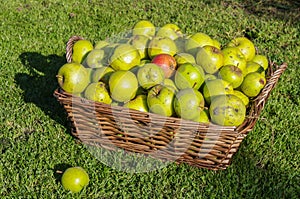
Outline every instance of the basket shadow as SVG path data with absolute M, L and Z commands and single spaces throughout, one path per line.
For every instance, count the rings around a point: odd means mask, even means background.
M 22 63 L 30 71 L 27 73 L 17 73 L 15 76 L 15 81 L 18 86 L 23 90 L 23 98 L 26 103 L 32 103 L 39 107 L 44 113 L 57 122 L 62 125 L 66 126 L 67 121 L 66 116 L 64 110 L 57 101 L 53 95 L 54 90 L 58 87 L 57 81 L 55 76 L 58 70 L 66 61 L 64 57 L 53 54 L 46 56 L 36 52 L 25 52 L 19 55 L 19 59 Z

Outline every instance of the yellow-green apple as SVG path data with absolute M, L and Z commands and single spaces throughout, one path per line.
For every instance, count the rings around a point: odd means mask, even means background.
M 149 111 L 147 103 L 147 96 L 145 95 L 137 95 L 135 98 L 125 103 L 123 106 L 131 109 L 137 110 L 143 112 L 147 112 Z
M 196 54 L 196 63 L 202 67 L 205 71 L 206 73 L 213 74 L 217 72 L 219 68 L 221 68 L 224 64 L 224 56 L 221 50 L 213 46 L 209 45 L 205 45 L 205 46 L 199 48 L 199 49 Z
M 110 75 L 115 71 L 110 67 L 103 67 L 95 69 L 93 73 L 92 72 L 92 76 L 91 81 L 93 82 L 97 82 L 101 81 L 105 83 L 106 84 L 108 84 L 108 82 Z
M 78 63 L 72 62 L 71 63 L 67 63 L 60 67 L 56 76 L 59 86 L 65 91 L 69 93 L 79 93 L 83 92 L 86 87 L 90 82 L 89 72 L 87 70 L 84 66 Z
M 87 87 L 84 92 L 84 98 L 98 102 L 104 103 L 107 104 L 111 104 L 112 100 L 110 96 L 108 91 L 107 91 L 105 83 L 101 82 L 96 82 L 94 83 L 90 83 Z
M 232 93 L 233 92 L 233 88 L 231 84 L 228 82 L 224 80 L 220 79 L 216 79 L 205 82 L 203 89 L 203 95 L 205 100 L 208 105 L 210 104 L 212 99 L 217 96 L 219 95 L 223 95 Z
M 231 65 L 226 65 L 221 67 L 218 73 L 219 78 L 224 80 L 231 84 L 233 88 L 237 88 L 242 84 L 244 77 L 242 71 L 237 66 Z
M 148 63 L 146 64 L 140 68 L 139 69 L 137 73 L 137 78 L 140 86 L 144 88 L 145 89 L 149 89 L 154 86 L 158 84 L 162 84 L 164 81 L 165 77 L 163 69 L 157 65 L 152 63 Z
M 198 48 L 207 45 L 214 45 L 214 43 L 212 39 L 209 35 L 205 34 L 206 33 L 197 32 L 186 39 L 185 46 L 185 51 L 188 53 L 193 54 L 191 55 L 195 56 Z
M 93 50 L 93 45 L 90 41 L 86 40 L 79 40 L 75 42 L 72 48 L 72 62 L 81 63 L 83 63 L 82 62 L 90 51 Z
M 245 76 L 246 70 L 246 64 L 247 62 L 243 54 L 238 48 L 234 47 L 226 47 L 222 49 L 222 50 L 224 57 L 224 65 L 234 65 L 238 67 L 242 71 L 244 76 Z
M 249 105 L 249 99 L 245 94 L 238 90 L 233 90 L 233 93 L 232 94 L 240 98 L 243 102 L 246 107 Z
M 258 72 L 254 72 L 247 74 L 244 79 L 243 83 L 241 84 L 240 89 L 246 96 L 251 97 L 256 97 L 264 87 L 266 83 L 266 79 L 264 75 Z
M 168 54 L 172 56 L 174 56 L 177 52 L 177 48 L 176 43 L 171 39 L 166 37 L 162 37 L 156 36 L 152 38 L 153 39 L 149 42 L 148 49 L 148 55 L 150 58 L 151 59 L 157 55 L 160 54 Z
M 185 63 L 192 63 L 192 64 L 196 63 L 194 56 L 188 53 L 182 53 L 184 52 L 180 53 L 179 53 L 174 56 L 175 59 L 177 63 L 177 65 L 181 65 Z
M 155 35 L 156 29 L 153 23 L 147 20 L 141 20 L 139 21 L 134 25 L 132 33 L 134 35 L 144 35 L 149 37 L 153 37 Z
M 131 71 L 121 70 L 117 70 L 110 75 L 109 82 L 109 89 L 111 96 L 112 99 L 119 102 L 125 102 L 129 101 L 135 97 L 138 89 L 138 82 L 136 77 Z
M 120 44 L 114 49 L 113 53 L 110 58 L 110 66 L 115 70 L 129 70 L 135 66 L 139 64 L 141 59 L 139 51 L 133 46 L 129 44 Z
M 197 67 L 190 63 L 187 63 L 180 65 L 175 74 L 174 80 L 177 87 L 180 91 L 180 89 L 189 88 L 199 89 L 203 82 L 204 82 L 205 74 L 203 70 L 201 67 Z
M 174 115 L 174 111 L 173 104 L 175 94 L 173 90 L 166 86 L 159 84 L 150 89 L 147 96 L 147 102 L 149 109 L 150 112 L 169 117 L 170 116 Z
M 247 61 L 249 61 L 253 59 L 256 53 L 256 51 L 254 43 L 252 41 L 245 37 L 238 37 L 233 39 L 226 45 L 229 47 L 237 47 L 242 53 Z
M 256 54 L 252 60 L 250 60 L 261 65 L 264 69 L 265 70 L 268 68 L 269 64 L 268 58 L 266 56 L 258 54 Z
M 86 171 L 81 167 L 71 167 L 67 169 L 66 169 L 63 174 L 61 180 L 62 186 L 67 190 L 72 192 L 73 193 L 77 193 L 79 192 L 85 187 L 89 184 L 89 177 Z
M 140 59 L 146 59 L 148 58 L 147 47 L 148 49 L 148 44 L 150 40 L 149 37 L 148 37 L 144 35 L 134 35 L 130 40 L 130 44 L 135 47 L 138 51 L 140 55 Z
M 198 117 L 199 113 L 204 109 L 204 104 L 205 104 L 203 96 L 198 90 L 191 88 L 187 88 L 178 91 L 175 96 L 174 103 L 174 109 L 176 114 L 183 119 L 192 120 Z
M 167 37 L 173 40 L 179 39 L 178 38 L 183 36 L 183 34 L 180 29 L 177 25 L 172 23 L 167 23 L 169 24 L 166 24 L 157 31 L 156 36 L 165 37 Z
M 102 49 L 93 49 L 93 50 L 88 53 L 90 54 L 88 54 L 83 62 L 83 66 L 84 65 L 91 68 L 98 68 L 109 65 L 108 64 L 108 59 L 106 58 L 105 51 Z
M 246 108 L 242 100 L 234 95 L 220 95 L 212 99 L 209 109 L 210 116 L 213 123 L 224 126 L 238 126 L 242 124 L 244 122 L 246 114 Z

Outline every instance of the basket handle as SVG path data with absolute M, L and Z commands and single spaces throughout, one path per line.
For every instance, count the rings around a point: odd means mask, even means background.
M 258 101 L 256 105 L 258 108 L 260 105 L 262 110 L 264 106 L 271 93 L 271 92 L 276 85 L 279 79 L 279 78 L 282 74 L 287 68 L 287 63 L 283 62 L 280 66 L 278 66 L 273 63 L 271 63 L 271 66 L 275 65 L 276 68 L 274 72 L 268 80 L 265 86 L 261 92 L 261 93 L 257 99 L 256 100 Z
M 84 38 L 80 36 L 71 36 L 68 41 L 66 47 L 66 59 L 68 63 L 72 62 L 72 50 L 73 46 L 75 43 L 76 42 L 80 40 L 83 40 Z

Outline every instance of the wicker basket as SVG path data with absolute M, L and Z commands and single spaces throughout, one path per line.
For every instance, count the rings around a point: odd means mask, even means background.
M 54 91 L 54 95 L 63 106 L 67 113 L 72 127 L 72 134 L 85 144 L 96 146 L 111 150 L 118 148 L 128 151 L 151 156 L 157 159 L 164 160 L 173 161 L 177 163 L 187 163 L 194 166 L 213 170 L 226 169 L 230 164 L 233 156 L 237 151 L 241 143 L 246 136 L 253 128 L 272 90 L 287 67 L 286 62 L 279 66 L 271 62 L 268 72 L 266 85 L 259 95 L 252 101 L 247 113 L 247 116 L 243 124 L 237 127 L 228 127 L 211 124 L 204 124 L 173 117 L 166 117 L 155 114 L 142 112 L 117 106 L 113 106 L 84 99 L 65 92 L 59 88 Z M 75 42 L 84 38 L 77 36 L 72 36 L 67 43 L 66 54 L 67 61 L 71 63 L 72 53 L 72 47 Z

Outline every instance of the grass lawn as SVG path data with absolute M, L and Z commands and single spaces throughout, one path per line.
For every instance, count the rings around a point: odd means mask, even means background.
M 185 0 L 155 1 L 109 0 L 62 1 L 54 0 L 35 1 L 31 0 L 17 0 L 9 1 L 1 0 L 0 13 L 0 164 L 0 198 L 7 198 L 298 198 L 300 194 L 300 152 L 299 131 L 300 111 L 299 107 L 300 99 L 299 74 L 300 60 L 300 3 L 295 0 L 258 1 L 251 0 L 207 1 Z M 86 147 L 71 136 L 64 111 L 52 94 L 58 85 L 55 76 L 58 70 L 65 62 L 65 45 L 70 36 L 79 35 L 95 42 L 129 29 L 140 19 L 150 19 L 158 28 L 167 23 L 177 23 L 185 33 L 204 32 L 224 44 L 234 37 L 246 35 L 250 37 L 261 52 L 277 63 L 288 62 L 288 68 L 282 76 L 267 103 L 257 124 L 244 141 L 228 169 L 221 171 L 213 171 L 182 165 L 171 164 L 162 169 L 145 173 L 127 173 L 116 170 L 104 164 L 89 152 Z M 69 166 L 82 166 L 90 175 L 90 185 L 79 194 L 72 194 L 62 188 L 56 170 L 63 170 Z

